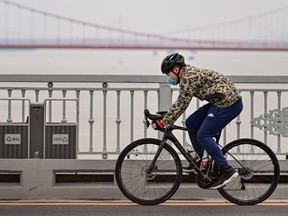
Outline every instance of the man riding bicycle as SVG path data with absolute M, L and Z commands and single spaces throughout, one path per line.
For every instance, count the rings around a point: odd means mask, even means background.
M 221 150 L 215 141 L 213 137 L 219 133 L 227 124 L 240 114 L 243 108 L 242 100 L 239 92 L 231 80 L 230 80 L 225 76 L 215 71 L 206 69 L 200 69 L 194 66 L 186 65 L 183 56 L 178 53 L 174 53 L 164 58 L 161 65 L 161 71 L 168 76 L 168 83 L 172 85 L 179 85 L 180 88 L 178 98 L 172 105 L 162 120 L 157 126 L 161 128 L 171 126 L 182 114 L 185 111 L 193 97 L 199 98 L 201 100 L 206 100 L 208 103 L 201 107 L 187 118 L 186 123 L 186 127 L 194 130 L 198 132 L 189 131 L 189 136 L 195 150 L 201 158 L 205 149 L 214 160 L 220 171 L 220 175 L 217 181 L 212 185 L 211 189 L 217 189 L 222 187 L 237 177 L 238 173 L 228 163 L 223 155 Z

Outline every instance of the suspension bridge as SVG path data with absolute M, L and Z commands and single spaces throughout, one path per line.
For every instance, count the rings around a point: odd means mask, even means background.
M 173 36 L 165 36 L 165 34 L 153 34 L 134 31 L 87 22 L 63 16 L 7 0 L 0 0 L 0 49 L 32 49 L 36 48 L 53 49 L 150 49 L 155 50 L 159 49 L 186 50 L 215 50 L 258 51 L 288 51 L 288 6 L 276 9 L 263 13 L 228 22 L 195 28 L 176 31 L 168 34 Z

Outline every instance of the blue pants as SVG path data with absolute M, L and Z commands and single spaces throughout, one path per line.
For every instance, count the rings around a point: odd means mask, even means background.
M 242 99 L 240 99 L 228 108 L 220 108 L 213 106 L 209 103 L 201 107 L 187 118 L 186 123 L 186 127 L 196 130 L 195 132 L 189 131 L 189 136 L 192 144 L 195 150 L 201 158 L 205 149 L 208 153 L 214 160 L 217 166 L 222 170 L 228 169 L 230 165 L 229 165 L 227 161 L 223 155 L 221 150 L 215 141 L 213 137 L 217 134 L 231 121 L 240 114 L 243 108 Z

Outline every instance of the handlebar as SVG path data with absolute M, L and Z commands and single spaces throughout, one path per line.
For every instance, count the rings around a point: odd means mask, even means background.
M 156 114 L 151 114 L 148 109 L 145 109 L 144 112 L 144 114 L 146 122 L 146 127 L 147 129 L 150 125 L 150 121 L 149 123 L 148 119 L 154 121 L 158 120 L 159 119 L 163 119 L 167 112 L 168 111 L 164 111 L 156 112 Z M 196 131 L 195 129 L 191 129 L 184 127 L 178 126 L 173 124 L 173 125 L 168 127 L 170 131 L 171 130 L 177 129 L 181 130 L 186 131 L 191 131 L 195 132 Z M 218 141 L 219 140 L 221 131 L 218 138 L 217 136 Z
M 151 114 L 148 109 L 145 109 L 144 112 L 146 123 L 146 125 L 147 129 L 150 125 L 149 121 L 148 120 L 148 119 L 154 121 L 159 119 L 163 119 L 165 115 L 167 112 L 165 111 L 157 112 L 157 114 Z
M 145 109 L 144 112 L 145 117 L 147 117 L 149 119 L 154 121 L 155 120 L 159 119 L 163 119 L 163 118 L 167 112 L 157 112 L 157 114 L 151 114 L 148 109 Z

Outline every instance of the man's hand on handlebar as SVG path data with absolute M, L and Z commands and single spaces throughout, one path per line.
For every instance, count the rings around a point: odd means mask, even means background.
M 150 114 L 149 110 L 147 109 L 145 110 L 144 111 L 145 118 L 146 120 L 146 124 L 147 128 L 148 128 L 150 124 L 148 120 L 151 120 L 151 124 L 153 128 L 153 129 L 157 130 L 164 131 L 164 127 L 165 128 L 162 122 L 161 121 L 166 113 L 167 112 L 159 112 L 156 114 Z
M 156 130 L 161 130 L 165 127 L 164 126 L 160 119 L 156 119 L 158 120 L 151 121 L 152 128 Z

